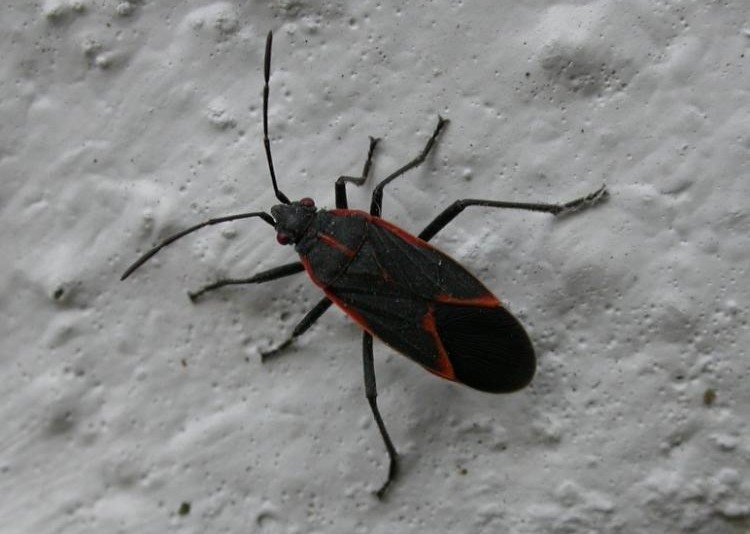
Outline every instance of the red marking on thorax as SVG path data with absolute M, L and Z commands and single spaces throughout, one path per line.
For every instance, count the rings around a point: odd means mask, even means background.
M 333 237 L 329 235 L 321 233 L 317 233 L 317 238 L 320 242 L 340 252 L 345 256 L 350 259 L 352 259 L 356 256 L 356 252 L 337 240 Z
M 369 220 L 373 216 L 366 212 L 360 210 L 346 209 L 334 209 L 327 212 L 336 216 L 341 217 L 360 217 Z

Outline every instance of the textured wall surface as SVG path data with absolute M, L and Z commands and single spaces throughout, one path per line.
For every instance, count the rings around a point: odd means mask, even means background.
M 366 533 L 464 532 L 469 533 L 747 533 L 750 529 L 750 378 L 748 317 L 750 244 L 750 3 L 743 1 L 382 1 L 159 2 L 102 0 L 11 0 L 0 7 L 0 349 L 0 532 L 13 533 L 153 532 Z M 293 198 L 312 196 L 322 206 L 333 206 L 333 179 L 362 169 L 369 134 L 383 139 L 373 167 L 377 179 L 417 155 L 440 113 L 452 121 L 429 160 L 385 190 L 384 217 L 414 232 L 451 201 L 463 197 L 542 202 L 566 201 L 607 184 L 612 198 L 600 207 L 570 217 L 477 208 L 466 211 L 434 241 L 478 275 L 525 324 L 540 356 L 538 374 L 530 387 L 514 395 L 494 396 L 440 380 L 377 342 L 375 351 L 381 410 L 402 458 L 402 475 L 384 503 L 372 497 L 388 467 L 384 449 L 363 394 L 360 330 L 338 310 L 332 310 L 285 355 L 261 365 L 258 352 L 280 342 L 321 295 L 303 274 L 265 285 L 226 289 L 192 305 L 185 292 L 224 276 L 241 277 L 295 259 L 292 249 L 278 246 L 272 229 L 256 219 L 203 230 L 166 249 L 124 283 L 117 280 L 128 264 L 162 237 L 211 216 L 269 208 L 274 202 L 261 141 L 263 39 L 270 28 L 275 32 L 270 118 L 276 168 L 283 190 Z M 367 207 L 373 183 L 349 192 L 350 206 Z

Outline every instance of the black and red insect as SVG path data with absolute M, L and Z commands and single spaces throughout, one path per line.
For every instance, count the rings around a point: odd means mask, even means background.
M 319 209 L 309 197 L 293 202 L 278 188 L 268 136 L 268 106 L 272 35 L 269 31 L 266 42 L 264 67 L 263 114 L 264 145 L 272 184 L 279 204 L 272 207 L 270 213 L 254 212 L 231 215 L 205 221 L 169 237 L 143 255 L 124 272 L 123 280 L 165 246 L 202 227 L 238 219 L 258 217 L 276 229 L 278 242 L 283 245 L 293 244 L 300 260 L 267 270 L 245 279 L 222 279 L 189 295 L 193 301 L 206 292 L 228 285 L 263 283 L 305 271 L 325 295 L 304 317 L 286 340 L 262 356 L 267 357 L 278 353 L 309 328 L 334 303 L 362 327 L 365 393 L 389 456 L 388 478 L 376 493 L 381 499 L 398 472 L 397 453 L 377 407 L 372 338 L 376 337 L 436 375 L 485 392 L 498 393 L 514 392 L 528 385 L 535 372 L 536 360 L 532 344 L 522 325 L 485 286 L 456 261 L 427 242 L 467 207 L 479 206 L 537 211 L 560 215 L 595 203 L 608 195 L 604 186 L 588 195 L 563 204 L 522 203 L 475 199 L 458 200 L 449 206 L 415 236 L 381 218 L 383 190 L 390 182 L 423 162 L 448 121 L 441 118 L 420 154 L 377 184 L 373 191 L 369 212 L 348 209 L 346 183 L 361 185 L 367 180 L 378 139 L 371 138 L 362 177 L 341 176 L 335 183 L 336 210 Z

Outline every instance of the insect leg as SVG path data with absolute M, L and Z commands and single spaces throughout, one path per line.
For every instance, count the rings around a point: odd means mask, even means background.
M 372 215 L 381 216 L 382 206 L 383 188 L 393 180 L 406 172 L 422 163 L 432 148 L 440 132 L 449 121 L 439 116 L 437 125 L 432 135 L 423 150 L 417 157 L 388 176 L 378 183 L 373 192 L 372 197 L 370 211 Z
M 365 332 L 363 335 L 363 352 L 364 374 L 365 393 L 382 438 L 386 447 L 389 458 L 389 467 L 387 480 L 375 493 L 378 498 L 382 499 L 391 483 L 396 478 L 398 471 L 398 456 L 395 448 L 387 431 L 379 411 L 376 400 L 377 395 L 373 353 L 373 339 L 371 334 Z
M 309 311 L 295 327 L 290 337 L 276 347 L 266 352 L 261 352 L 261 360 L 264 361 L 269 358 L 274 356 L 286 348 L 299 336 L 308 330 L 325 312 L 333 304 L 326 296 L 317 303 L 313 309 Z
M 366 161 L 362 173 L 362 177 L 340 176 L 335 183 L 335 187 L 336 207 L 339 209 L 347 209 L 348 205 L 345 186 L 346 183 L 353 183 L 358 186 L 360 186 L 364 184 L 370 173 L 371 163 L 374 151 L 379 139 L 377 138 L 369 137 L 370 142 Z
M 249 278 L 241 279 L 222 279 L 205 286 L 194 292 L 187 292 L 190 299 L 194 302 L 205 293 L 228 285 L 245 284 L 262 283 L 295 274 L 304 271 L 304 267 L 301 262 L 294 262 L 266 270 L 256 274 Z
M 428 241 L 463 211 L 466 207 L 475 206 L 518 209 L 551 213 L 555 215 L 563 215 L 595 204 L 606 199 L 609 194 L 604 185 L 593 193 L 562 204 L 525 203 L 497 201 L 476 199 L 465 199 L 456 201 L 442 212 L 419 233 L 418 238 Z

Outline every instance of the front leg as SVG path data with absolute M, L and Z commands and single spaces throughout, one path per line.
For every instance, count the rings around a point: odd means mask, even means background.
M 336 207 L 339 209 L 348 209 L 348 204 L 346 192 L 346 183 L 353 183 L 358 186 L 363 185 L 368 177 L 370 172 L 372 159 L 374 151 L 379 139 L 377 138 L 369 137 L 370 142 L 366 160 L 361 177 L 340 176 L 335 183 L 335 189 Z
M 263 271 L 249 278 L 243 279 L 222 279 L 205 286 L 198 290 L 193 292 L 188 292 L 189 299 L 194 302 L 202 295 L 207 292 L 229 285 L 262 283 L 285 277 L 304 271 L 304 267 L 301 262 L 294 262 Z

